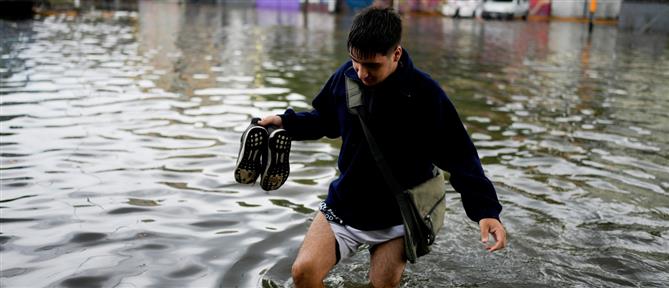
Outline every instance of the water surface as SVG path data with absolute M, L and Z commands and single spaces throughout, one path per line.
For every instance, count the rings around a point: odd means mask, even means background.
M 78 16 L 55 15 L 22 22 L 1 22 L 0 85 L 0 228 L 0 282 L 6 287 L 226 287 L 289 286 L 289 268 L 319 201 L 325 196 L 329 183 L 335 176 L 339 139 L 293 143 L 291 177 L 281 189 L 268 193 L 255 186 L 237 184 L 232 178 L 241 134 L 251 117 L 279 113 L 289 106 L 304 111 L 331 72 L 346 60 L 345 37 L 352 17 L 309 12 L 254 9 L 246 7 L 139 2 L 137 11 L 85 12 Z M 478 241 L 477 225 L 466 218 L 457 192 L 449 193 L 446 223 L 432 253 L 406 269 L 402 287 L 663 287 L 669 277 L 669 154 L 669 43 L 666 36 L 627 33 L 610 26 L 598 26 L 590 37 L 584 24 L 455 20 L 438 17 L 407 16 L 405 46 L 419 67 L 432 75 L 450 95 L 477 146 L 487 173 L 495 183 L 505 209 L 501 218 L 509 231 L 509 248 L 489 255 Z M 329 287 L 362 287 L 366 281 L 368 253 L 364 251 L 336 267 L 327 280 Z

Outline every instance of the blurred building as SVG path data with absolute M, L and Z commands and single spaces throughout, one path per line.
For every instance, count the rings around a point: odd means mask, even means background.
M 552 6 L 551 0 L 530 0 L 530 9 L 529 14 L 530 16 L 539 17 L 549 17 L 551 14 L 551 4 Z
M 552 16 L 567 18 L 587 18 L 589 14 L 588 14 L 590 2 L 591 0 L 553 0 L 551 4 L 551 10 Z M 597 0 L 597 8 L 593 18 L 602 19 L 613 19 L 619 17 L 621 6 L 623 0 Z
M 622 4 L 618 24 L 621 29 L 629 29 L 641 32 L 646 32 L 651 31 L 658 32 L 669 33 L 669 0 L 624 0 Z

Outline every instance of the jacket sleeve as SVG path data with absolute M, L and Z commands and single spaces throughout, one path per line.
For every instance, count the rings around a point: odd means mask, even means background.
M 323 137 L 336 138 L 340 136 L 340 132 L 337 117 L 337 110 L 335 94 L 336 81 L 338 77 L 337 74 L 332 75 L 321 90 L 312 101 L 312 105 L 314 109 L 308 112 L 296 112 L 291 109 L 287 109 L 284 114 L 279 115 L 282 119 L 283 127 L 294 140 L 316 140 Z
M 478 154 L 474 145 L 458 115 L 456 109 L 441 88 L 437 88 L 439 96 L 435 107 L 438 109 L 435 121 L 437 136 L 434 149 L 437 151 L 435 165 L 450 173 L 450 183 L 461 195 L 464 208 L 467 215 L 470 219 L 477 222 L 484 218 L 494 218 L 499 219 L 502 207 L 498 200 L 495 189 L 492 183 L 484 174 Z

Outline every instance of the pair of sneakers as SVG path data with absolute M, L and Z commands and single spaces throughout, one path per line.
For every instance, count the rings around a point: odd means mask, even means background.
M 284 184 L 289 175 L 289 156 L 291 145 L 291 139 L 288 135 L 285 129 L 272 126 L 266 128 L 258 124 L 259 118 L 252 118 L 251 123 L 241 136 L 241 145 L 234 174 L 236 182 L 244 184 L 252 184 L 260 177 L 260 185 L 262 189 L 268 191 L 275 190 Z

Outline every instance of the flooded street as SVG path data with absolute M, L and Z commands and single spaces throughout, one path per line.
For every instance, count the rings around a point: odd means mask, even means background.
M 261 287 L 290 286 L 290 266 L 319 202 L 325 197 L 329 183 L 334 177 L 340 139 L 292 143 L 290 179 L 279 190 L 268 193 L 256 186 L 236 184 L 233 175 L 241 134 L 252 117 L 281 113 L 288 107 L 304 111 L 331 73 L 347 59 L 346 38 L 352 16 L 312 12 L 268 10 L 222 5 L 218 6 L 140 1 L 135 12 L 85 12 L 78 16 L 58 15 L 17 22 L 0 20 L 0 282 L 3 287 Z M 596 26 L 590 37 L 585 24 L 558 22 L 514 22 L 462 20 L 430 16 L 406 16 L 404 45 L 418 67 L 435 77 L 453 101 L 478 148 L 487 174 L 497 187 L 510 240 L 507 250 L 490 255 L 479 242 L 478 225 L 466 218 L 458 192 L 449 192 L 446 222 L 431 254 L 406 268 L 401 287 L 666 287 L 669 276 L 669 55 L 669 36 L 621 31 L 614 26 Z M 329 287 L 365 287 L 369 254 L 366 250 L 338 265 L 326 280 Z

